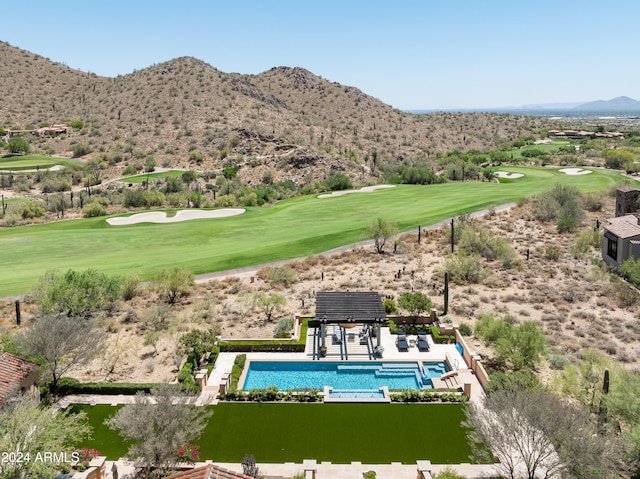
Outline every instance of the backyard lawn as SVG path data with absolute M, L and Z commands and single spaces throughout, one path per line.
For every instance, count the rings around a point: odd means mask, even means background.
M 268 207 L 248 209 L 240 216 L 165 224 L 145 223 L 127 226 L 110 226 L 103 217 L 0 229 L 0 251 L 5 252 L 0 259 L 0 297 L 25 293 L 35 286 L 39 277 L 49 270 L 85 269 L 91 267 L 108 274 L 139 274 L 142 280 L 148 280 L 163 267 L 179 264 L 197 274 L 248 266 L 314 254 L 361 240 L 365 226 L 379 216 L 396 222 L 401 231 L 423 227 L 454 216 L 509 202 L 547 190 L 557 182 L 574 185 L 584 191 L 596 191 L 612 186 L 623 178 L 618 172 L 598 169 L 587 175 L 569 176 L 550 168 L 504 167 L 499 170 L 523 173 L 524 177 L 499 183 L 481 182 L 451 183 L 425 186 L 403 185 L 368 193 L 360 193 L 321 199 L 314 195 L 289 199 Z
M 203 434 L 195 443 L 199 445 L 202 453 L 201 461 L 209 459 L 218 462 L 241 462 L 245 454 L 253 454 L 258 462 L 270 463 L 301 462 L 305 459 L 343 463 L 358 461 L 365 463 L 387 463 L 394 462 L 413 463 L 420 459 L 427 459 L 436 464 L 449 464 L 470 462 L 471 449 L 466 438 L 466 430 L 459 425 L 464 419 L 463 404 L 375 404 L 221 403 L 210 407 L 213 413 Z M 127 447 L 115 433 L 100 424 L 116 411 L 113 406 L 75 406 L 86 411 L 94 428 L 95 439 L 76 446 L 95 448 L 112 459 L 122 456 Z

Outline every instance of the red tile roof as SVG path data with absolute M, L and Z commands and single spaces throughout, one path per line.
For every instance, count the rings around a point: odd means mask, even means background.
M 0 401 L 3 399 L 13 386 L 17 386 L 35 370 L 39 367 L 37 364 L 31 361 L 19 357 L 9 353 L 3 353 L 0 357 Z
M 237 473 L 212 464 L 208 464 L 201 467 L 175 473 L 167 477 L 166 479 L 254 479 L 250 476 L 245 475 L 242 473 Z

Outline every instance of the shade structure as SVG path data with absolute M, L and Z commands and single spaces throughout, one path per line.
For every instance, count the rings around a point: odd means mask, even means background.
M 359 323 L 380 324 L 386 320 L 386 315 L 382 301 L 377 292 L 318 292 L 316 295 L 316 312 L 315 319 L 326 324 L 339 324 L 346 328 L 346 325 Z

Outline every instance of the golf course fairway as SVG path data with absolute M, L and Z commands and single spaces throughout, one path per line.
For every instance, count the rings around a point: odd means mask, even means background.
M 457 215 L 511 202 L 549 189 L 556 183 L 574 185 L 584 192 L 597 191 L 610 187 L 624 179 L 619 172 L 594 168 L 591 174 L 573 176 L 559 172 L 557 168 L 505 167 L 499 171 L 523 173 L 522 178 L 502 179 L 500 183 L 488 182 L 449 183 L 423 186 L 406 185 L 330 198 L 320 198 L 316 195 L 292 198 L 268 207 L 247 208 L 246 212 L 238 216 L 187 221 L 169 224 L 144 223 L 127 226 L 111 226 L 106 221 L 106 217 L 61 221 L 45 224 L 0 229 L 0 297 L 28 293 L 46 271 L 94 268 L 105 273 L 124 275 L 136 273 L 145 281 L 166 266 L 183 265 L 196 274 L 260 264 L 273 261 L 306 256 L 359 241 L 367 224 L 379 216 L 395 222 L 401 232 L 429 225 Z

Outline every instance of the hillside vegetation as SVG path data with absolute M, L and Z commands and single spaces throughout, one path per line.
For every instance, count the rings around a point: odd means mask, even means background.
M 328 81 L 302 68 L 276 67 L 258 75 L 243 75 L 223 72 L 195 58 L 183 57 L 114 78 L 106 78 L 72 69 L 48 59 L 0 42 L 0 80 L 4 86 L 0 106 L 0 125 L 6 129 L 26 129 L 61 123 L 82 122 L 82 127 L 69 134 L 54 138 L 28 138 L 33 152 L 101 159 L 108 168 L 107 174 L 118 175 L 129 165 L 141 166 L 151 157 L 158 166 L 187 167 L 202 170 L 221 169 L 226 160 L 251 167 L 242 170 L 241 176 L 258 181 L 268 170 L 276 181 L 289 179 L 299 184 L 324 178 L 332 171 L 341 171 L 361 183 L 374 180 L 379 166 L 400 163 L 412 165 L 423 163 L 438 153 L 454 150 L 489 150 L 524 136 L 536 135 L 552 125 L 538 118 L 484 113 L 439 113 L 420 115 L 405 113 L 391 107 L 355 88 Z

